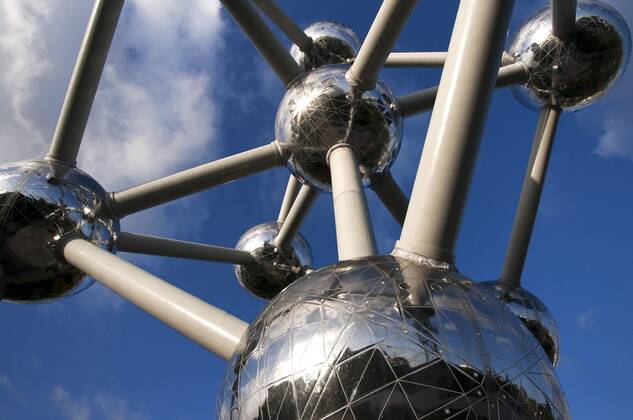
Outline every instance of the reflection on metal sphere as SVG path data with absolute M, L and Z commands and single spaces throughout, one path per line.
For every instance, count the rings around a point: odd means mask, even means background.
M 312 39 L 313 43 L 309 51 L 303 52 L 294 44 L 290 50 L 291 55 L 304 71 L 310 71 L 325 65 L 351 63 L 356 56 L 361 46 L 361 41 L 351 29 L 343 24 L 332 22 L 316 22 L 305 29 L 305 33 Z
M 525 65 L 528 73 L 528 79 L 526 85 L 513 87 L 514 95 L 525 105 L 536 110 L 544 104 L 552 104 L 567 110 L 577 110 L 589 105 L 604 95 L 614 86 L 621 76 L 628 61 L 631 41 L 630 32 L 623 18 L 612 7 L 596 1 L 578 3 L 577 19 L 575 34 L 568 39 L 561 40 L 552 35 L 552 22 L 551 9 L 548 7 L 523 24 L 515 36 L 509 48 L 510 54 Z
M 557 325 L 553 316 L 541 300 L 528 291 L 522 288 L 516 288 L 511 291 L 507 291 L 498 281 L 491 281 L 489 282 L 481 282 L 480 285 L 491 292 L 501 301 L 505 303 L 506 307 L 522 321 L 532 333 L 542 346 L 555 368 L 559 360 L 560 344 L 560 339 Z
M 569 419 L 568 406 L 552 365 L 542 348 L 522 323 L 489 292 L 456 272 L 422 266 L 394 256 L 378 256 L 348 261 L 314 271 L 295 282 L 276 297 L 251 325 L 244 337 L 244 350 L 234 356 L 225 376 L 218 402 L 219 419 L 363 419 L 480 418 L 500 420 L 511 419 Z
M 98 217 L 94 211 L 105 196 L 103 188 L 89 176 L 78 169 L 50 161 L 29 161 L 1 165 L 0 170 L 0 298 L 17 302 L 35 302 L 49 300 L 81 291 L 93 283 L 75 268 L 58 260 L 52 248 L 55 241 L 66 234 L 79 233 L 103 249 L 114 251 L 114 241 L 119 230 L 119 221 Z
M 311 249 L 302 235 L 298 233 L 292 242 L 289 249 L 282 249 L 274 245 L 274 240 L 278 233 L 280 225 L 276 222 L 269 222 L 252 227 L 240 238 L 236 246 L 237 249 L 250 252 L 254 256 L 256 263 L 249 265 L 235 265 L 235 272 L 239 283 L 250 293 L 260 298 L 271 299 L 292 282 L 304 275 L 306 270 L 312 263 Z
M 365 184 L 369 184 L 371 176 L 385 172 L 392 164 L 399 150 L 402 134 L 402 118 L 393 95 L 387 86 L 378 81 L 374 89 L 362 92 L 353 88 L 345 78 L 346 67 L 341 65 L 323 67 L 306 74 L 291 86 L 282 100 L 277 113 L 275 130 L 277 139 L 285 145 L 290 153 L 288 164 L 293 174 L 310 185 L 322 190 L 329 190 L 331 186 L 330 173 L 326 158 L 328 150 L 337 143 L 348 143 L 356 149 L 362 177 Z

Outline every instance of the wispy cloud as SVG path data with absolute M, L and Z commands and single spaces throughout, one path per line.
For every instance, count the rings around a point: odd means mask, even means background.
M 62 386 L 56 384 L 53 388 L 50 394 L 50 401 L 53 405 L 64 418 L 70 420 L 90 420 L 94 419 L 115 420 L 144 420 L 150 418 L 149 414 L 142 409 L 131 407 L 129 403 L 123 398 L 119 396 L 107 393 L 99 393 L 89 396 L 76 396 L 72 394 Z
M 578 315 L 577 320 L 578 324 L 581 329 L 587 329 L 593 327 L 596 323 L 597 310 L 594 308 L 590 308 Z

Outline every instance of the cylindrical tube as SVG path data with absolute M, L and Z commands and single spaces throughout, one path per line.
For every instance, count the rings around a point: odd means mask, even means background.
M 254 257 L 248 252 L 235 249 L 204 244 L 158 237 L 127 232 L 122 232 L 118 234 L 116 243 L 117 251 L 153 255 L 189 259 L 233 263 L 231 264 L 247 264 L 254 263 Z
M 249 324 L 195 297 L 83 239 L 73 238 L 62 244 L 62 252 L 66 261 L 116 293 L 215 354 L 227 360 L 238 350 L 241 338 Z
M 275 239 L 275 245 L 281 248 L 286 248 L 290 246 L 296 235 L 302 222 L 318 196 L 318 190 L 308 185 L 303 185 L 292 206 L 285 221 L 282 225 Z
M 284 223 L 301 187 L 301 183 L 299 181 L 295 176 L 291 174 L 288 181 L 285 193 L 283 199 L 278 218 L 278 222 L 282 224 Z
M 273 0 L 254 0 L 255 4 L 281 29 L 284 33 L 301 51 L 308 51 L 312 45 L 312 40 Z
M 539 121 L 533 142 L 531 155 L 526 172 L 504 265 L 500 281 L 510 289 L 517 288 L 520 284 L 521 276 L 528 251 L 529 245 L 537 214 L 557 126 L 561 111 L 557 108 L 545 105 L 540 112 Z
M 409 200 L 400 188 L 390 172 L 387 172 L 372 182 L 371 187 L 390 213 L 399 224 L 402 225 L 405 219 L 407 210 L 409 204 Z
M 389 54 L 383 67 L 443 67 L 447 53 L 445 52 L 394 52 Z
M 360 89 L 369 89 L 373 87 L 379 72 L 386 60 L 391 49 L 417 3 L 417 0 L 384 0 L 373 22 L 356 58 L 347 73 L 347 80 Z
M 557 38 L 562 39 L 568 38 L 575 32 L 576 20 L 577 0 L 551 0 L 552 18 L 552 32 Z
M 118 192 L 114 192 L 106 204 L 106 209 L 115 217 L 121 218 L 127 215 L 159 205 L 182 197 L 271 168 L 285 164 L 285 157 L 277 141 L 270 144 L 183 171 Z
M 476 159 L 489 104 L 500 64 L 505 39 L 514 2 L 510 0 L 461 0 L 425 143 L 401 236 L 396 246 L 402 250 L 437 260 L 452 262 L 454 249 Z
M 89 20 L 57 123 L 47 158 L 66 162 L 75 165 L 82 139 L 97 89 L 124 2 L 124 0 L 96 0 Z
M 332 182 L 332 190 L 339 260 L 345 260 L 377 254 L 373 230 L 358 166 L 355 149 L 346 144 L 338 144 L 331 149 L 328 154 L 328 162 L 330 167 Z

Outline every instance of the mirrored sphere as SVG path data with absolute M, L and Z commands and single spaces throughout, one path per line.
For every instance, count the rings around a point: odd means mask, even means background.
M 378 81 L 374 89 L 362 92 L 354 89 L 344 77 L 348 67 L 341 65 L 323 67 L 306 74 L 292 84 L 282 100 L 277 112 L 275 128 L 276 138 L 286 146 L 290 156 L 288 164 L 293 174 L 310 185 L 322 190 L 331 190 L 330 172 L 327 162 L 327 153 L 332 146 L 338 143 L 347 143 L 353 146 L 357 152 L 360 171 L 365 185 L 370 184 L 370 177 L 383 173 L 391 166 L 399 151 L 402 134 L 402 118 L 393 94 L 386 85 Z
M 250 326 L 243 338 L 244 350 L 234 356 L 227 369 L 218 400 L 218 417 L 222 419 L 423 419 L 570 419 L 567 403 L 552 364 L 529 330 L 488 291 L 456 272 L 422 266 L 394 256 L 378 256 L 347 261 L 312 272 L 290 285 L 273 300 Z
M 93 179 L 79 169 L 50 161 L 28 161 L 0 165 L 0 298 L 16 302 L 40 302 L 76 293 L 88 287 L 93 282 L 74 267 L 57 259 L 52 246 L 57 239 L 69 233 L 80 233 L 98 246 L 109 251 L 114 251 L 114 241 L 119 230 L 119 221 L 97 216 L 95 210 L 106 194 L 102 187 Z
M 312 263 L 312 256 L 310 247 L 304 237 L 298 233 L 293 240 L 289 249 L 283 249 L 275 246 L 274 241 L 279 231 L 280 225 L 276 222 L 269 222 L 252 227 L 238 241 L 236 249 L 250 252 L 254 257 L 256 263 L 248 265 L 235 265 L 235 272 L 239 283 L 250 293 L 260 298 L 271 299 L 291 283 L 305 274 L 306 270 Z
M 334 22 L 323 22 L 317 22 L 307 27 L 304 31 L 313 41 L 311 49 L 305 52 L 300 50 L 296 45 L 293 45 L 290 50 L 291 55 L 304 71 L 310 71 L 322 66 L 332 64 L 351 63 L 356 56 L 361 46 L 361 41 L 353 31 L 348 27 L 342 24 Z
M 533 109 L 538 109 L 544 104 L 552 104 L 566 110 L 577 110 L 589 105 L 607 93 L 617 82 L 625 69 L 630 53 L 631 35 L 624 20 L 612 7 L 600 2 L 578 2 L 576 29 L 575 34 L 568 39 L 561 40 L 552 35 L 552 23 L 551 8 L 546 8 L 524 23 L 517 32 L 509 48 L 509 53 L 516 59 L 525 64 L 528 74 L 528 79 L 526 85 L 517 85 L 512 88 L 514 94 L 523 104 Z
M 543 302 L 530 292 L 520 287 L 516 288 L 509 292 L 497 281 L 480 282 L 481 286 L 496 296 L 513 313 L 524 323 L 544 349 L 551 361 L 554 367 L 558 364 L 560 349 L 560 340 L 558 327 L 553 316 Z

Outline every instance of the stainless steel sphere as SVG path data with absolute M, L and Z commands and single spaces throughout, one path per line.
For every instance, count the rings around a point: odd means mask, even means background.
M 516 288 L 511 291 L 507 291 L 498 281 L 490 281 L 488 282 L 481 282 L 480 285 L 491 292 L 513 313 L 521 320 L 532 333 L 543 348 L 547 354 L 554 367 L 558 364 L 560 349 L 560 338 L 557 325 L 553 316 L 543 302 L 530 292 L 522 288 Z
M 456 272 L 422 266 L 394 256 L 380 256 L 347 261 L 315 271 L 296 281 L 277 296 L 250 326 L 243 339 L 244 350 L 234 356 L 227 369 L 218 402 L 218 418 L 223 419 L 423 419 L 570 419 L 565 397 L 549 359 L 527 328 L 488 291 Z
M 235 272 L 239 283 L 249 292 L 255 296 L 266 299 L 271 299 L 291 283 L 305 274 L 306 270 L 312 263 L 312 256 L 310 247 L 302 235 L 298 233 L 292 242 L 289 249 L 282 249 L 274 245 L 274 241 L 279 231 L 280 226 L 276 221 L 253 226 L 238 241 L 236 249 L 250 252 L 254 257 L 256 263 L 248 265 L 235 265 Z
M 80 233 L 101 248 L 114 252 L 114 242 L 119 229 L 118 221 L 95 215 L 95 210 L 105 195 L 103 188 L 92 178 L 78 169 L 49 161 L 29 161 L 0 165 L 0 299 L 17 302 L 34 302 L 50 300 L 81 291 L 93 283 L 84 274 L 72 266 L 57 259 L 52 248 L 56 240 L 67 234 Z
M 322 66 L 332 64 L 336 64 L 351 63 L 357 55 L 361 45 L 361 41 L 353 31 L 348 27 L 340 23 L 324 21 L 326 22 L 317 22 L 307 27 L 304 32 L 312 39 L 313 43 L 311 48 L 307 51 L 302 51 L 294 44 L 290 50 L 291 55 L 304 71 L 310 71 Z
M 509 53 L 517 60 L 525 64 L 528 74 L 527 84 L 521 86 L 517 85 L 512 88 L 514 94 L 523 104 L 533 109 L 538 109 L 544 104 L 552 104 L 566 110 L 577 110 L 587 106 L 606 94 L 617 82 L 621 76 L 629 59 L 631 39 L 629 30 L 623 18 L 612 7 L 600 2 L 578 2 L 576 29 L 575 34 L 568 39 L 561 40 L 552 35 L 552 16 L 550 7 L 543 10 L 530 19 L 519 29 L 509 47 Z
M 327 153 L 332 146 L 338 143 L 348 143 L 356 149 L 363 182 L 368 185 L 372 176 L 382 173 L 389 169 L 396 157 L 400 147 L 402 132 L 402 118 L 393 94 L 387 86 L 378 80 L 374 89 L 362 92 L 353 88 L 345 78 L 346 66 L 337 65 L 323 67 L 306 74 L 292 84 L 282 100 L 277 112 L 275 128 L 276 138 L 285 145 L 290 155 L 288 165 L 293 174 L 310 185 L 322 190 L 331 190 L 331 179 L 327 159 Z

